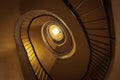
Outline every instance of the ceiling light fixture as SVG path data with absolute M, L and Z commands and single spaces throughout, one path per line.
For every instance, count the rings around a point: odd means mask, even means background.
M 64 35 L 62 30 L 58 25 L 54 24 L 53 24 L 49 26 L 49 30 L 50 36 L 51 36 L 53 40 L 60 41 L 63 39 Z

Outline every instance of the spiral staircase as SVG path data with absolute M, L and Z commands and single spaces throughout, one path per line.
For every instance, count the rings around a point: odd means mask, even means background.
M 6 1 L 1 1 L 4 3 L 9 4 L 5 11 L 3 7 L 2 11 L 5 16 L 1 17 L 2 26 L 9 26 L 5 28 L 0 26 L 1 30 L 0 36 L 2 34 L 1 41 L 1 60 L 0 66 L 4 66 L 0 68 L 1 72 L 0 73 L 0 79 L 3 80 L 61 80 L 110 80 L 119 79 L 119 51 L 118 47 L 119 39 L 117 42 L 119 30 L 115 21 L 117 17 L 112 15 L 116 15 L 114 8 L 116 6 L 114 1 L 106 0 L 35 0 L 37 1 L 29 0 L 21 0 L 17 1 L 13 0 L 11 4 Z M 11 73 L 13 77 L 9 77 L 10 73 Z M 8 25 L 14 26 L 12 28 Z M 9 11 L 12 14 L 8 14 Z M 7 30 L 9 32 L 3 32 Z M 3 43 L 7 41 L 9 43 Z M 8 55 L 3 53 L 9 53 Z M 12 58 L 7 58 L 10 56 Z M 6 17 L 6 21 L 4 20 Z M 118 69 L 118 71 L 115 70 Z M 7 74 L 8 78 L 6 76 Z M 1 6 L 2 7 L 5 5 Z

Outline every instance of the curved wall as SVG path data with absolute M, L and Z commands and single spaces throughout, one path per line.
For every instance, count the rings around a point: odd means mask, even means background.
M 115 54 L 113 63 L 112 67 L 108 80 L 119 80 L 120 78 L 120 0 L 111 0 L 113 13 L 114 22 L 115 30 L 116 41 L 115 46 L 116 44 L 115 50 Z

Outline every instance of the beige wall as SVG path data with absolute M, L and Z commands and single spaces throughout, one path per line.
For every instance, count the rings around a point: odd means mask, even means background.
M 17 19 L 20 14 L 19 13 L 19 7 L 18 3 L 19 4 L 18 0 L 0 0 L 0 80 L 23 80 L 21 72 L 20 65 L 18 57 L 18 55 L 15 43 L 14 36 L 14 26 Z

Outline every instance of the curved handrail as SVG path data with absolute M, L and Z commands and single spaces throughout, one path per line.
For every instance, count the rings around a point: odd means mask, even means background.
M 42 80 L 44 79 L 44 78 L 48 80 L 52 80 L 52 79 L 45 69 L 44 68 L 42 64 L 39 60 L 36 53 L 30 38 L 30 36 L 29 32 L 30 26 L 33 20 L 38 17 L 43 16 L 41 15 L 36 17 L 35 17 L 30 20 L 28 25 L 27 26 L 20 26 L 22 27 L 20 31 L 21 33 L 21 40 L 25 49 L 27 53 L 27 55 L 29 59 L 31 65 L 34 73 L 35 74 L 37 79 L 41 79 L 41 75 L 42 76 Z M 36 65 L 38 66 L 35 66 L 35 63 L 34 62 L 35 62 L 38 63 Z M 23 24 L 24 25 L 24 21 Z M 34 61 L 33 63 L 33 59 Z M 37 67 L 35 68 L 33 67 Z M 35 69 L 37 68 L 37 70 Z
M 113 31 L 114 34 L 114 30 L 111 30 L 111 27 L 113 27 L 113 21 L 111 17 L 111 11 L 110 7 L 108 11 L 108 9 L 106 0 L 101 1 L 101 6 L 104 10 L 104 12 L 102 13 L 104 13 L 106 17 L 100 19 L 100 20 L 103 19 L 101 20 L 106 20 L 108 27 L 106 28 L 96 29 L 98 28 L 86 28 L 85 24 L 88 23 L 90 23 L 90 21 L 86 22 L 83 21 L 78 13 L 74 8 L 70 2 L 71 1 L 65 0 L 62 1 L 66 4 L 66 5 L 71 11 L 74 15 L 78 21 L 79 23 L 82 27 L 85 34 L 86 38 L 87 39 L 90 51 L 90 57 L 87 71 L 85 75 L 83 76 L 82 80 L 91 79 L 98 79 L 102 80 L 107 76 L 105 75 L 109 72 L 108 71 L 111 64 L 112 58 L 113 60 L 113 55 L 114 47 L 113 49 L 114 44 L 112 43 L 114 43 L 114 39 L 115 39 L 113 34 L 111 32 Z M 107 37 L 102 35 L 90 34 L 91 33 L 87 32 L 91 30 L 104 30 L 108 31 L 108 35 L 109 34 Z M 101 38 L 105 38 L 109 40 L 108 43 L 106 43 L 103 41 L 93 39 L 89 38 L 92 36 Z M 105 48 L 98 45 L 98 42 L 101 46 L 102 45 L 109 47 L 108 50 Z M 99 21 L 99 19 L 96 19 L 97 20 L 93 20 L 92 22 Z M 92 10 L 99 8 L 97 7 Z M 95 75 L 92 74 L 95 73 Z M 92 12 L 91 9 L 90 11 Z M 82 4 L 82 1 L 81 2 Z

